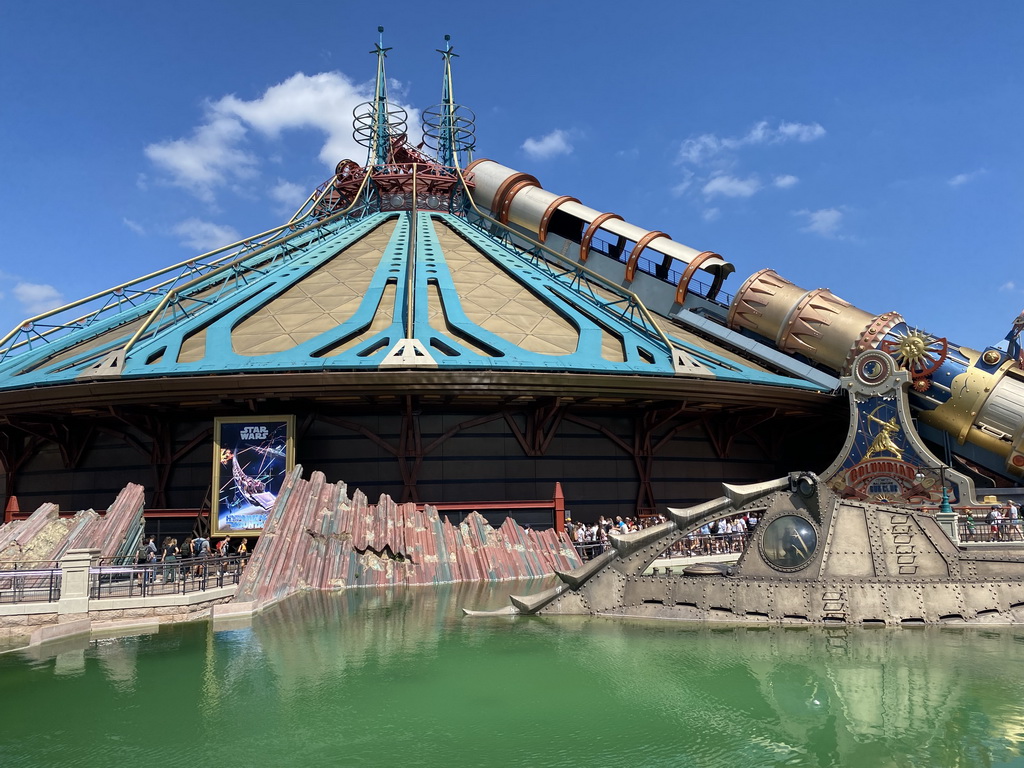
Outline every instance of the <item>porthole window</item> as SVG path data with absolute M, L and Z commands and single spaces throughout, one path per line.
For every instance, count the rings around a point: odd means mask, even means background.
M 781 570 L 797 570 L 807 565 L 813 556 L 817 546 L 817 534 L 812 524 L 805 518 L 795 515 L 787 515 L 778 518 L 768 524 L 763 532 L 761 540 L 761 552 L 766 561 L 772 566 Z

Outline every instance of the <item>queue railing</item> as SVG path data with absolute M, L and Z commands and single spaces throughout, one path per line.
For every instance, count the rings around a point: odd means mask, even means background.
M 125 564 L 110 560 L 102 561 L 90 568 L 90 599 L 142 597 L 161 595 L 193 593 L 238 584 L 243 570 L 251 555 L 212 556 L 203 558 L 188 558 L 172 561 L 136 564 Z
M 51 561 L 32 561 L 20 560 L 9 562 L 0 562 L 0 603 L 55 602 L 60 599 L 62 572 L 58 563 Z
M 991 521 L 980 515 L 969 520 L 966 515 L 960 515 L 958 519 L 958 533 L 961 542 L 1004 542 L 1019 541 L 1024 542 L 1024 519 L 1002 518 L 995 521 Z
M 705 535 L 695 532 L 688 535 L 666 549 L 660 557 L 694 557 L 725 554 L 740 554 L 746 547 L 751 533 L 725 533 Z M 583 561 L 587 561 L 599 555 L 612 546 L 608 541 L 585 541 L 583 542 L 574 542 L 574 547 Z

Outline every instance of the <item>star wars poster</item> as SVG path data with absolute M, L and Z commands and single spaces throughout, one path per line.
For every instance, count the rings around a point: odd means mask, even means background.
M 294 461 L 293 448 L 294 416 L 270 416 L 266 417 L 228 417 L 215 419 L 214 466 L 213 475 L 214 505 L 211 511 L 211 531 L 213 536 L 234 535 L 258 535 L 264 527 L 269 511 L 275 502 L 287 472 L 292 469 Z

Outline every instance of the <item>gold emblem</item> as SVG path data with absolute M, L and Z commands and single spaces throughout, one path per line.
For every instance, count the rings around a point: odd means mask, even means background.
M 866 460 L 881 452 L 891 452 L 898 460 L 902 461 L 903 455 L 902 451 L 896 444 L 893 437 L 900 432 L 901 428 L 895 416 L 887 421 L 878 418 L 872 414 L 867 414 L 866 419 L 879 425 L 879 430 L 875 435 L 864 458 Z

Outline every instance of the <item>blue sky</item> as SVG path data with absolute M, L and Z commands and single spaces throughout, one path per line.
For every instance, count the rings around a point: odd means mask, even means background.
M 284 221 L 342 157 L 365 158 L 349 137 L 351 107 L 368 97 L 377 24 L 384 24 L 392 98 L 415 113 L 440 101 L 442 35 L 451 33 L 455 51 L 455 96 L 477 113 L 478 155 L 536 175 L 546 189 L 571 196 L 701 250 L 716 250 L 738 267 L 724 288 L 732 293 L 749 274 L 768 266 L 805 288 L 826 287 L 869 312 L 900 311 L 911 324 L 976 348 L 1000 341 L 1024 303 L 1024 3 L 882 2 L 673 2 L 365 3 L 337 2 L 0 2 L 0 215 L 5 243 L 0 264 L 0 335 L 39 309 L 81 297 L 186 258 L 236 236 L 255 234 Z

